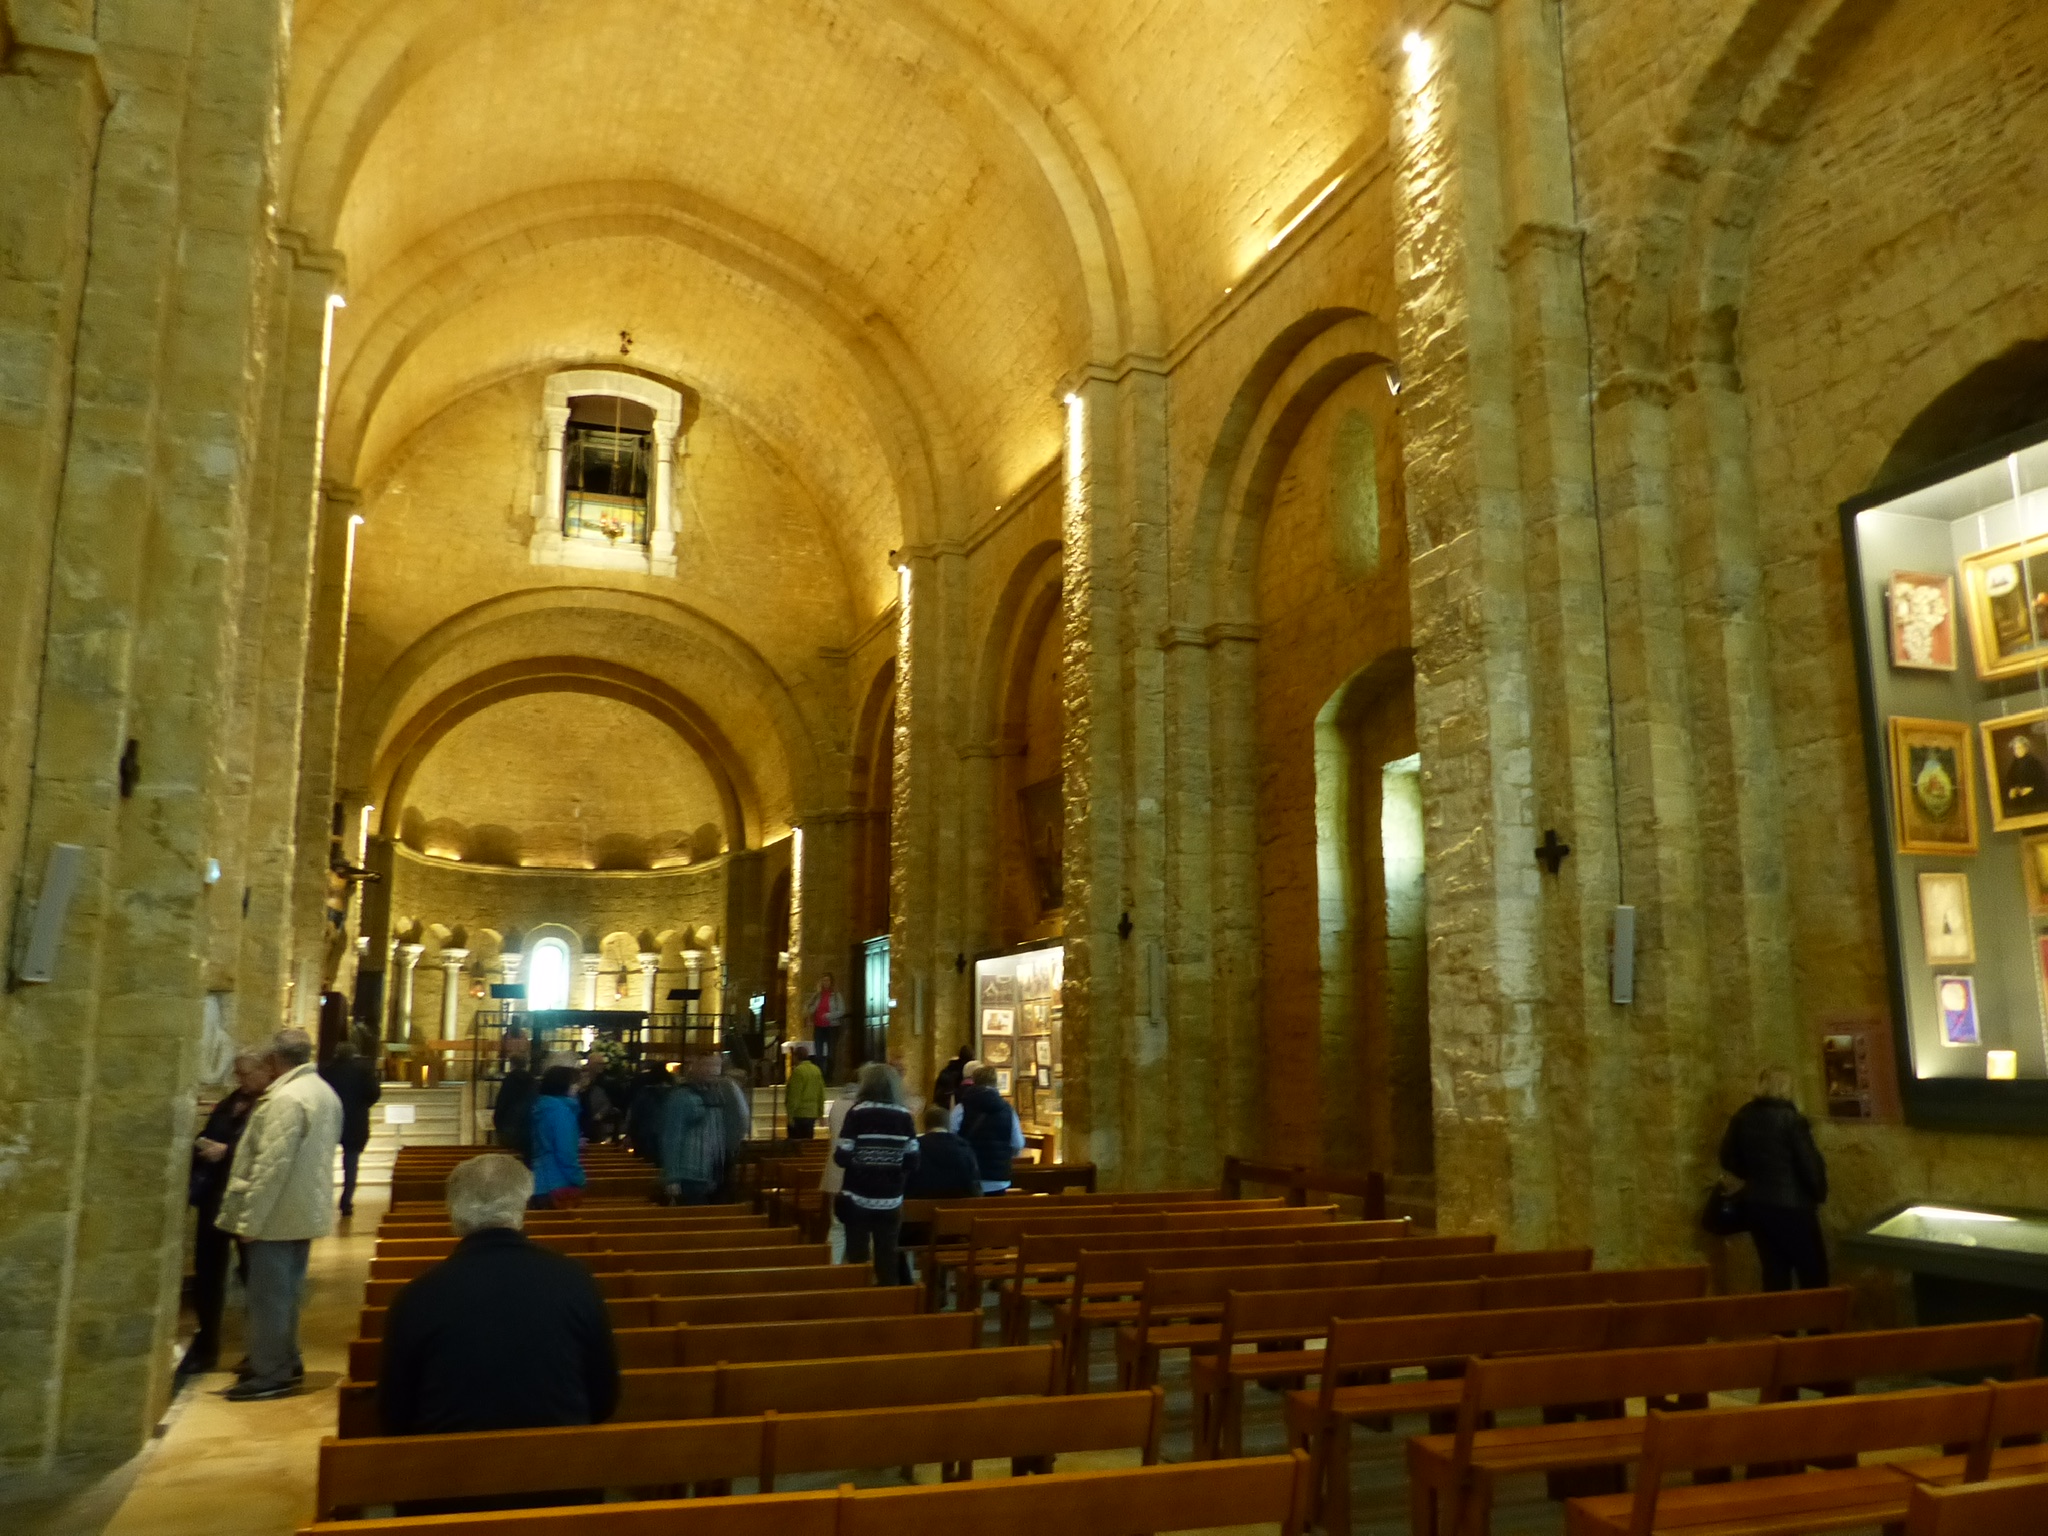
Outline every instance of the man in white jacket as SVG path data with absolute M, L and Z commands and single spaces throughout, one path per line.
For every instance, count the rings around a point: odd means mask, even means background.
M 312 1066 L 312 1042 L 302 1030 L 284 1030 L 275 1037 L 265 1058 L 273 1079 L 253 1109 L 237 1150 L 216 1225 L 246 1242 L 249 1372 L 224 1395 L 231 1401 L 250 1401 L 280 1397 L 295 1391 L 305 1376 L 298 1346 L 299 1311 L 311 1240 L 328 1234 L 333 1228 L 333 1164 L 344 1117 L 339 1098 Z

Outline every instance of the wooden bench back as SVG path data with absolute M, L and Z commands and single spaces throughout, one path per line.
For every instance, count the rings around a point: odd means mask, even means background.
M 1593 1256 L 1591 1248 L 1573 1249 L 1521 1251 L 1388 1258 L 1383 1265 L 1380 1282 L 1388 1284 L 1415 1283 L 1431 1281 L 1497 1278 L 1590 1271 Z
M 798 1242 L 799 1234 L 792 1228 L 769 1228 L 763 1218 L 738 1218 L 683 1227 L 666 1227 L 644 1230 L 529 1234 L 529 1240 L 548 1250 L 581 1257 L 597 1254 L 666 1249 L 692 1251 L 716 1247 L 751 1246 L 780 1246 Z M 461 1240 L 453 1236 L 379 1238 L 374 1251 L 377 1258 L 440 1258 L 452 1255 Z
M 1183 1266 L 1175 1255 L 1170 1269 L 1157 1263 L 1147 1268 L 1140 1320 L 1173 1314 L 1175 1307 L 1221 1307 L 1231 1292 L 1290 1291 L 1319 1286 L 1351 1289 L 1375 1285 L 1386 1258 L 1461 1254 L 1478 1238 L 1422 1238 L 1388 1239 L 1359 1245 L 1343 1245 L 1344 1251 L 1358 1256 L 1340 1259 L 1319 1257 L 1325 1246 L 1291 1246 L 1287 1262 L 1206 1267 Z
M 547 1234 L 570 1234 L 596 1230 L 619 1231 L 646 1231 L 670 1229 L 691 1229 L 737 1225 L 766 1225 L 766 1217 L 744 1205 L 646 1208 L 599 1207 L 590 1211 L 527 1212 L 522 1228 L 531 1238 Z M 378 1238 L 429 1237 L 453 1235 L 444 1209 L 428 1217 L 386 1217 L 377 1228 Z
M 674 1364 L 681 1366 L 743 1362 L 804 1360 L 850 1352 L 878 1356 L 974 1349 L 979 1343 L 983 1319 L 978 1311 L 953 1311 L 900 1316 L 749 1323 L 684 1325 L 674 1330 Z
M 1631 1536 L 1647 1536 L 1654 1530 L 1660 1486 L 1666 1473 L 1706 1468 L 1760 1465 L 1804 1466 L 1873 1451 L 1983 1441 L 1993 1398 L 1987 1386 L 1893 1393 L 1676 1413 L 1649 1412 L 1630 1523 Z
M 854 1289 L 874 1285 L 873 1271 L 870 1266 L 838 1265 L 820 1262 L 786 1267 L 639 1272 L 597 1276 L 601 1288 L 612 1294 L 657 1297 L 691 1297 L 810 1290 Z
M 423 1536 L 428 1530 L 435 1536 L 837 1536 L 843 1492 L 829 1491 L 569 1507 L 512 1513 L 436 1516 L 424 1529 L 421 1518 L 320 1523 L 302 1528 L 298 1536 Z
M 1458 1424 L 1460 1466 L 1468 1456 L 1470 1439 L 1491 1414 L 1507 1409 L 1617 1402 L 1638 1397 L 1672 1397 L 1766 1387 L 1770 1380 L 1779 1343 L 1772 1339 L 1587 1352 L 1472 1359 L 1468 1362 Z
M 1483 1238 L 1349 1238 L 1333 1241 L 1301 1241 L 1299 1229 L 1261 1228 L 1232 1230 L 1203 1229 L 1182 1233 L 1027 1236 L 1018 1249 L 1020 1273 L 1026 1265 L 1072 1263 L 1077 1273 L 1086 1268 L 1093 1283 L 1142 1278 L 1147 1268 L 1168 1266 L 1179 1269 L 1207 1269 L 1263 1263 L 1278 1265 L 1328 1264 L 1425 1256 L 1474 1254 Z
M 2048 1531 L 2048 1476 L 2035 1476 L 1940 1488 L 1916 1485 L 1912 1491 L 1905 1536 L 1985 1536 L 1989 1533 Z
M 1307 1456 L 1299 1451 L 1283 1456 L 1153 1466 L 1121 1471 L 1078 1473 L 843 1492 L 837 1536 L 903 1536 L 907 1530 L 971 1531 L 976 1536 L 1042 1536 L 1051 1529 L 1132 1536 L 1242 1526 L 1277 1525 L 1284 1536 L 1296 1536 L 1305 1522 L 1309 1480 Z
M 1042 1345 L 918 1353 L 878 1358 L 841 1357 L 720 1367 L 718 1411 L 721 1416 L 874 1407 L 892 1407 L 996 1397 L 1049 1395 L 1058 1391 L 1058 1348 Z
M 1528 1275 L 1497 1275 L 1486 1279 L 1486 1306 L 1525 1307 L 1582 1304 L 1603 1301 L 1626 1303 L 1684 1299 L 1707 1295 L 1711 1275 L 1705 1264 L 1616 1270 L 1590 1270 Z
M 1614 1305 L 1607 1348 L 1623 1348 L 1755 1338 L 1814 1330 L 1838 1330 L 1847 1327 L 1853 1294 L 1847 1287 L 1824 1290 L 1803 1290 Z
M 767 1492 L 776 1476 L 970 1462 L 986 1459 L 1050 1457 L 1065 1453 L 1138 1449 L 1146 1466 L 1156 1462 L 1163 1415 L 1163 1391 L 1156 1387 L 1146 1391 L 949 1403 L 941 1406 L 892 1407 L 769 1416 L 760 1487 Z
M 2024 1318 L 1936 1327 L 1878 1330 L 1785 1340 L 1781 1345 L 1771 1389 L 1773 1397 L 1792 1397 L 1805 1388 L 1824 1389 L 1876 1375 L 1937 1375 L 1963 1372 L 1974 1378 L 1998 1372 L 2013 1380 L 2031 1376 L 2039 1347 L 2040 1319 Z
M 606 1298 L 606 1307 L 612 1327 L 618 1329 L 654 1326 L 661 1321 L 655 1314 L 655 1301 L 650 1298 Z M 359 1312 L 358 1339 L 375 1339 L 383 1337 L 387 1323 L 389 1309 L 387 1305 L 364 1306 Z
M 1477 1280 L 1389 1285 L 1335 1281 L 1320 1273 L 1305 1274 L 1312 1284 L 1299 1284 L 1306 1271 L 1326 1271 L 1333 1266 L 1311 1266 L 1275 1266 L 1260 1272 L 1260 1283 L 1245 1289 L 1233 1289 L 1226 1296 L 1222 1325 L 1225 1341 L 1248 1335 L 1300 1338 L 1323 1336 L 1333 1318 L 1368 1318 L 1482 1310 L 1487 1281 Z M 1264 1277 L 1295 1277 L 1286 1288 L 1264 1289 Z
M 1591 1352 L 1605 1348 L 1610 1312 L 1609 1304 L 1600 1303 L 1573 1307 L 1494 1310 L 1356 1319 L 1330 1319 L 1324 1380 L 1332 1382 L 1347 1372 L 1371 1368 L 1389 1368 L 1530 1351 Z
M 671 1368 L 623 1371 L 621 1377 L 621 1402 L 613 1421 L 705 1418 L 715 1416 L 718 1371 L 717 1367 L 681 1369 Z M 382 1434 L 374 1381 L 343 1380 L 339 1385 L 337 1435 L 345 1440 L 372 1437 Z
M 1333 1208 L 1294 1209 L 1273 1201 L 1243 1203 L 1238 1206 L 1199 1204 L 1164 1207 L 1139 1207 L 1083 1214 L 1033 1210 L 1023 1212 L 969 1213 L 965 1241 L 980 1250 L 1013 1248 L 1025 1234 L 1157 1233 L 1204 1227 L 1231 1228 L 1329 1223 L 1333 1216 Z
M 934 1224 L 934 1236 L 964 1242 L 974 1218 L 1013 1207 L 1052 1214 L 1106 1213 L 1125 1210 L 1138 1212 L 1190 1206 L 1230 1210 L 1279 1204 L 1284 1202 L 1236 1201 L 1212 1189 L 1150 1192 L 1146 1194 L 1061 1194 L 1040 1196 L 1012 1194 L 943 1201 L 905 1201 L 903 1221 Z
M 1096 1193 L 1098 1180 L 1098 1168 L 1091 1162 L 1067 1162 L 1040 1166 L 1014 1165 L 1011 1172 L 1011 1189 L 1016 1192 L 1053 1195 L 1075 1192 Z
M 597 1274 L 644 1271 L 751 1268 L 829 1262 L 830 1244 L 793 1244 L 784 1239 L 760 1244 L 752 1239 L 780 1236 L 769 1232 L 734 1234 L 746 1240 L 746 1246 L 718 1246 L 700 1249 L 680 1249 L 666 1246 L 655 1251 L 586 1253 L 573 1255 Z M 375 1257 L 370 1261 L 370 1280 L 415 1278 L 442 1262 L 441 1256 L 398 1258 Z
M 649 1322 L 660 1325 L 789 1322 L 822 1319 L 856 1319 L 898 1317 L 923 1313 L 926 1299 L 922 1287 L 870 1286 L 832 1290 L 754 1293 L 723 1296 L 636 1298 L 636 1304 L 649 1308 Z

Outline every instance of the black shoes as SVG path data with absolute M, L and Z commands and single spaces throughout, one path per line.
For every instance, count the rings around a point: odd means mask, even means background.
M 271 1400 L 297 1394 L 304 1379 L 302 1375 L 282 1383 L 271 1385 L 264 1385 L 252 1380 L 243 1380 L 222 1394 L 225 1400 L 232 1402 L 247 1402 Z

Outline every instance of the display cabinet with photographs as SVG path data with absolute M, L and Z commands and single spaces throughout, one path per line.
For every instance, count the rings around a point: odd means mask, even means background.
M 1893 990 L 1899 1085 L 1907 1120 L 1932 1127 L 2048 1130 L 2048 435 L 2039 434 L 1892 490 L 1844 504 L 1843 531 L 1869 766 L 1873 831 Z
M 1027 1135 L 1052 1135 L 1055 1148 L 1061 1145 L 1060 1033 L 1062 1013 L 1063 947 L 1056 942 L 976 959 L 974 969 L 976 1055 L 998 1069 L 998 1090 L 1011 1102 Z

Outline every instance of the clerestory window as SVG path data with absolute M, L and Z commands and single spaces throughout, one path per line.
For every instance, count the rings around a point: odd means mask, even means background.
M 649 491 L 655 413 L 642 403 L 613 396 L 587 395 L 572 397 L 565 434 L 562 532 L 565 539 L 598 540 L 613 546 L 627 544 L 644 548 L 650 540 Z

